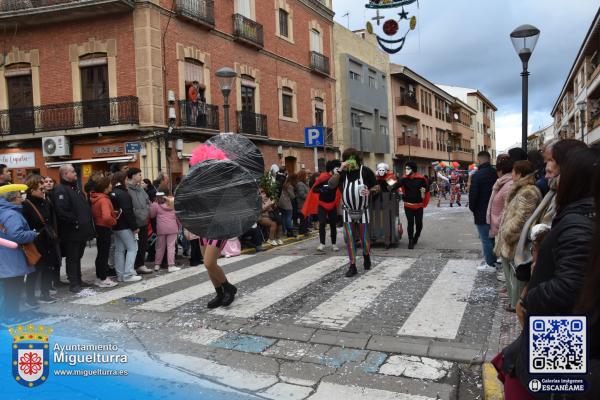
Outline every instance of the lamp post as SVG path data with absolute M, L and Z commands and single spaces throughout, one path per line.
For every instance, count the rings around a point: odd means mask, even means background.
M 447 144 L 448 159 L 449 163 L 451 163 L 451 159 L 452 143 L 452 139 L 450 133 L 448 133 Z
M 413 130 L 414 129 L 410 127 L 405 129 L 405 135 L 407 139 L 408 147 L 408 159 L 410 162 L 411 158 L 411 141 Z
M 527 136 L 528 114 L 528 78 L 529 74 L 528 69 L 528 62 L 535 47 L 540 34 L 540 30 L 532 25 L 521 25 L 511 32 L 510 37 L 514 47 L 522 62 L 523 68 L 521 75 L 522 77 L 522 149 L 527 152 Z
M 580 120 L 581 136 L 581 140 L 585 143 L 584 130 L 585 114 L 587 105 L 585 101 L 581 101 L 577 103 L 577 107 L 580 113 Z
M 224 67 L 219 69 L 216 73 L 217 80 L 222 93 L 224 98 L 224 103 L 223 107 L 224 111 L 224 132 L 229 133 L 229 103 L 228 99 L 232 89 L 234 81 L 237 75 L 237 73 L 232 69 L 228 67 Z

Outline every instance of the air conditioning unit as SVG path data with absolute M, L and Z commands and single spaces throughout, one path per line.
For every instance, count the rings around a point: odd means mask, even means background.
M 69 138 L 65 136 L 57 136 L 53 137 L 46 137 L 42 138 L 43 157 L 70 156 L 70 151 Z

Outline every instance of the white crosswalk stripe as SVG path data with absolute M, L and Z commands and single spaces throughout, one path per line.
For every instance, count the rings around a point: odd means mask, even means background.
M 174 309 L 182 305 L 209 295 L 215 292 L 214 286 L 210 280 L 201 284 L 195 285 L 168 295 L 150 301 L 135 307 L 134 309 L 164 312 Z M 297 256 L 280 256 L 268 260 L 227 274 L 228 280 L 233 283 L 239 283 L 292 262 L 297 261 L 303 257 Z
M 250 294 L 243 295 L 233 303 L 230 307 L 215 309 L 211 313 L 222 315 L 246 318 L 252 317 L 262 310 L 267 308 L 281 300 L 291 295 L 315 281 L 334 271 L 348 262 L 347 257 L 332 257 L 327 259 L 272 283 Z
M 206 269 L 202 266 L 182 269 L 182 270 L 170 273 L 153 278 L 147 278 L 139 282 L 131 284 L 125 284 L 125 286 L 120 286 L 112 290 L 100 293 L 95 296 L 86 297 L 73 301 L 74 304 L 91 305 L 101 305 L 129 296 L 176 282 L 202 273 L 206 273 Z M 223 266 L 247 259 L 254 255 L 241 255 L 234 258 L 227 258 L 219 260 L 219 264 Z
M 473 260 L 461 260 L 453 259 L 448 261 L 441 272 L 398 332 L 399 335 L 407 335 L 448 339 L 455 339 L 467 305 L 467 301 L 473 288 L 477 272 Z
M 337 293 L 328 300 L 322 303 L 306 315 L 298 320 L 301 324 L 314 325 L 330 328 L 340 329 L 345 327 L 365 309 L 404 272 L 409 269 L 415 260 L 406 258 L 388 258 L 379 264 L 372 270 Z

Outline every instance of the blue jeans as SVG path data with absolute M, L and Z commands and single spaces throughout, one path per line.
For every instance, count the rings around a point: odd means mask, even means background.
M 283 225 L 286 234 L 292 235 L 293 231 L 292 210 L 288 210 L 280 209 L 281 215 L 282 215 Z
M 114 231 L 115 243 L 115 268 L 117 272 L 117 276 L 122 279 L 130 277 L 135 274 L 134 266 L 138 248 L 137 242 L 135 239 L 134 233 L 129 228 L 124 230 L 120 230 Z
M 487 265 L 494 266 L 497 260 L 497 258 L 493 251 L 495 243 L 495 239 L 489 236 L 490 224 L 478 224 L 476 225 L 482 245 L 484 257 Z

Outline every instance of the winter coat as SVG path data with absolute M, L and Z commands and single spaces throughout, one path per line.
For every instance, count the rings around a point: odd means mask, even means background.
M 92 192 L 91 197 L 92 209 L 92 213 L 95 225 L 106 228 L 111 228 L 116 225 L 117 221 L 114 215 L 114 208 L 110 198 L 108 194 L 102 193 Z
M 497 179 L 497 174 L 496 169 L 492 167 L 490 163 L 485 163 L 480 165 L 476 173 L 472 175 L 469 193 L 469 208 L 472 212 L 474 216 L 474 223 L 477 225 L 486 225 L 486 219 L 487 209 L 492 192 L 493 186 Z
M 592 197 L 576 201 L 570 204 L 556 216 L 552 224 L 552 228 L 542 243 L 538 255 L 537 261 L 530 281 L 528 285 L 528 291 L 523 301 L 523 306 L 527 314 L 527 321 L 529 316 L 566 316 L 573 315 L 573 310 L 580 296 L 583 285 L 586 265 L 589 261 L 596 216 Z M 528 342 L 529 332 L 528 325 L 526 323 L 515 349 L 505 354 L 505 358 L 516 361 L 516 373 L 522 383 L 527 387 L 530 378 L 528 374 Z
M 501 219 L 500 226 L 496 239 L 494 251 L 496 255 L 512 261 L 514 259 L 515 251 L 521 232 L 526 222 L 533 213 L 541 200 L 541 194 L 539 190 L 535 185 L 535 180 L 534 175 L 528 175 L 514 182 L 507 197 L 504 212 Z
M 12 241 L 21 244 L 31 243 L 35 240 L 37 233 L 30 229 L 25 219 L 22 214 L 22 206 L 13 204 L 7 201 L 4 197 L 0 197 L 0 224 L 4 227 L 0 229 L 0 238 Z M 0 246 L 0 278 L 7 278 L 23 276 L 36 270 L 29 265 L 21 248 L 11 249 Z
M 111 197 L 115 209 L 120 212 L 120 214 L 116 224 L 113 228 L 114 231 L 119 231 L 128 229 L 135 231 L 138 227 L 133 210 L 133 206 L 131 197 L 126 189 L 120 185 L 117 185 L 113 190 Z
M 304 182 L 298 182 L 295 187 L 295 189 L 297 204 L 298 209 L 300 210 L 304 207 L 304 203 L 309 192 L 309 188 L 307 184 Z
M 283 210 L 291 211 L 293 209 L 292 202 L 295 199 L 296 195 L 295 195 L 293 186 L 289 185 L 286 189 L 282 189 L 278 204 L 278 207 Z
M 505 174 L 497 180 L 493 187 L 492 194 L 488 205 L 486 219 L 486 223 L 490 225 L 489 237 L 495 237 L 498 233 L 500 223 L 508 195 L 512 187 L 513 182 L 511 174 Z
M 95 232 L 90 205 L 81 190 L 77 187 L 76 182 L 69 183 L 61 179 L 61 183 L 54 188 L 52 201 L 56 213 L 58 225 L 58 231 L 61 241 L 73 241 L 80 242 L 88 240 L 95 236 Z
M 149 216 L 149 211 L 150 203 L 149 196 L 141 186 L 133 185 L 130 181 L 128 184 L 128 192 L 132 199 L 133 209 L 136 221 L 138 227 L 143 227 L 147 225 Z
M 175 210 L 165 204 L 152 203 L 150 207 L 150 218 L 156 218 L 157 234 L 161 235 L 178 234 L 180 227 L 180 225 L 176 217 Z
M 35 230 L 39 233 L 34 242 L 41 257 L 36 267 L 48 267 L 53 268 L 61 265 L 61 259 L 59 245 L 59 239 L 50 237 L 47 231 L 54 232 L 55 236 L 57 232 L 56 217 L 51 203 L 45 199 L 32 196 L 28 196 L 27 200 L 22 205 L 22 213 L 30 229 Z M 39 214 L 34 210 L 34 206 L 37 209 L 43 219 L 41 220 Z

